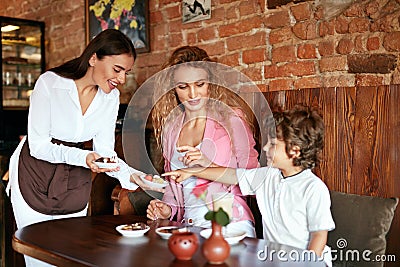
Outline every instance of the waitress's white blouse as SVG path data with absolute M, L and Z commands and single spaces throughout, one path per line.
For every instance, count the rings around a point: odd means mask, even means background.
M 86 164 L 86 157 L 91 151 L 51 143 L 52 138 L 68 142 L 83 142 L 93 139 L 93 150 L 102 156 L 107 157 L 115 156 L 114 146 L 115 136 L 115 123 L 117 118 L 119 105 L 119 90 L 114 89 L 108 95 L 99 88 L 95 97 L 83 116 L 79 101 L 78 92 L 75 82 L 71 79 L 64 78 L 52 72 L 48 71 L 40 76 L 30 97 L 30 105 L 28 119 L 28 135 L 30 151 L 33 157 L 53 163 L 63 163 L 89 168 Z M 130 173 L 138 171 L 130 167 L 122 161 L 121 171 L 106 173 L 111 176 L 119 179 L 123 188 L 136 189 L 137 185 L 129 182 Z M 9 179 L 18 179 L 18 164 L 19 156 L 22 146 L 26 139 L 25 137 L 20 143 L 10 160 Z

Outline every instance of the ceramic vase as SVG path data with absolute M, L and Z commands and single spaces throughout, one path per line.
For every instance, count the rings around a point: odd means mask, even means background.
M 212 220 L 212 232 L 209 238 L 203 242 L 202 248 L 202 252 L 204 256 L 208 261 L 209 263 L 214 264 L 222 264 L 228 257 L 230 253 L 230 246 L 223 236 L 222 231 L 222 226 Z
M 199 244 L 198 239 L 195 233 L 191 232 L 177 232 L 172 234 L 168 240 L 168 247 L 172 254 L 179 260 L 190 260 L 197 249 Z

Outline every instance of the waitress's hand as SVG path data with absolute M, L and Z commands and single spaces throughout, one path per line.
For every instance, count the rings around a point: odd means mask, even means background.
M 178 159 L 183 162 L 184 165 L 188 167 L 193 167 L 197 166 L 202 167 L 215 167 L 219 166 L 215 164 L 209 159 L 197 148 L 188 145 L 184 146 L 177 147 L 178 152 L 186 152 L 186 153 L 183 157 L 179 157 Z
M 119 166 L 115 168 L 99 168 L 98 166 L 94 161 L 101 157 L 100 155 L 95 152 L 92 152 L 88 154 L 86 158 L 86 162 L 87 166 L 91 169 L 91 171 L 96 173 L 109 172 L 113 172 L 121 170 Z
M 137 184 L 139 186 L 144 190 L 150 190 L 159 192 L 164 193 L 165 193 L 165 189 L 163 188 L 154 188 L 145 184 L 139 176 L 139 174 L 134 173 L 130 175 L 130 181 Z
M 152 220 L 163 219 L 167 219 L 171 217 L 172 211 L 171 207 L 167 204 L 157 199 L 153 199 L 155 200 L 151 200 L 148 206 L 147 211 L 147 218 L 151 219 Z

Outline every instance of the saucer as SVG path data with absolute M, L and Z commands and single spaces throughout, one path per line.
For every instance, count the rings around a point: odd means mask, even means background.
M 225 239 L 230 245 L 234 245 L 237 244 L 246 237 L 246 233 L 243 231 L 232 231 L 234 230 L 226 232 L 227 231 L 223 231 L 223 235 Z M 210 236 L 212 232 L 212 229 L 205 229 L 200 232 L 200 234 L 203 238 L 208 239 Z
M 145 180 L 146 175 L 140 175 L 140 177 L 144 183 L 150 187 L 157 188 L 163 188 L 167 186 L 168 184 L 168 182 L 161 178 L 157 175 L 153 175 L 158 179 L 162 180 L 162 184 L 161 182 L 153 182 L 146 179 Z
M 138 237 L 142 236 L 147 232 L 149 231 L 150 227 L 147 225 L 144 226 L 144 229 L 140 229 L 143 227 L 139 227 L 139 229 L 134 229 L 135 226 L 140 224 L 142 223 L 135 223 L 131 224 L 126 224 L 117 226 L 116 229 L 120 234 L 126 237 Z M 131 226 L 134 226 L 133 229 L 123 229 Z

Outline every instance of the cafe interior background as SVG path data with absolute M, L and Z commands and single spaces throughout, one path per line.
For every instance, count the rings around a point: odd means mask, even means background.
M 309 104 L 320 109 L 327 127 L 324 160 L 316 171 L 326 183 L 331 190 L 386 198 L 400 196 L 400 150 L 397 139 L 400 134 L 400 67 L 398 63 L 400 52 L 400 0 L 312 0 L 308 1 L 272 0 L 211 0 L 211 15 L 205 19 L 189 22 L 183 20 L 183 0 L 151 0 L 147 3 L 148 11 L 148 51 L 139 53 L 133 71 L 134 75 L 121 90 L 121 104 L 127 105 L 136 89 L 148 78 L 160 70 L 163 62 L 174 49 L 183 45 L 195 45 L 205 49 L 218 62 L 231 66 L 248 76 L 265 96 L 271 108 L 288 108 L 297 103 Z M 40 21 L 45 23 L 45 60 L 46 70 L 81 54 L 87 42 L 87 0 L 8 0 L 0 2 L 0 16 Z M 386 254 L 394 254 L 400 262 L 400 212 L 397 208 L 388 236 Z M 4 237 L 8 235 L 6 207 L 2 207 L 2 264 L 8 249 Z M 1 175 L 7 170 L 7 160 L 2 156 Z M 252 98 L 252 92 L 247 92 L 247 97 L 256 109 L 257 99 Z M 2 204 L 6 203 L 2 192 Z M 397 266 L 395 262 L 385 266 Z

